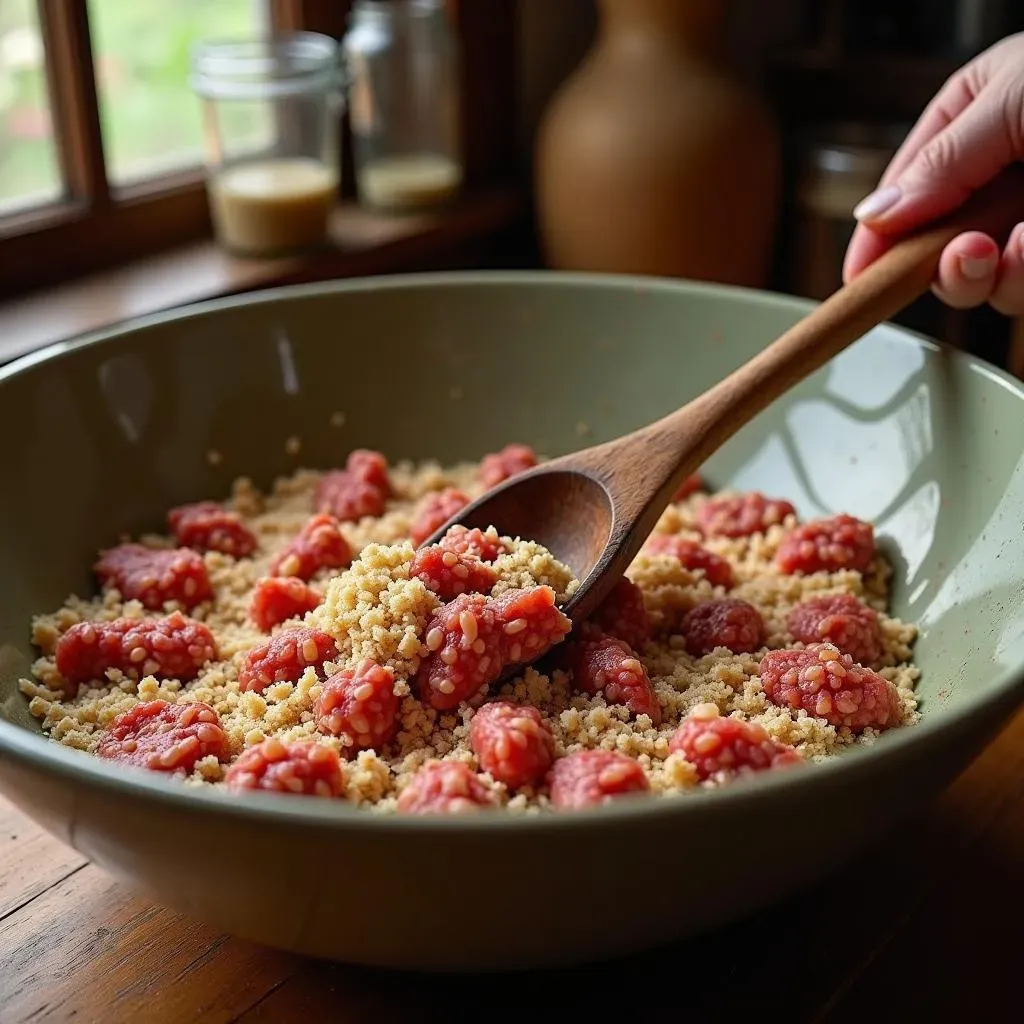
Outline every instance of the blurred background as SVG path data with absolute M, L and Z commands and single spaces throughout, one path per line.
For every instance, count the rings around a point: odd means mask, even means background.
M 553 267 L 698 277 L 822 298 L 837 286 L 854 205 L 872 186 L 915 118 L 954 69 L 999 38 L 1024 28 L 1023 6 L 1001 0 L 619 0 L 420 0 L 442 16 L 457 54 L 453 79 L 443 76 L 440 37 L 403 29 L 397 4 L 303 0 L 0 0 L 0 357 L 136 312 L 252 288 L 357 274 L 456 267 Z M 303 29 L 350 41 L 349 103 L 337 112 L 340 183 L 329 214 L 325 245 L 268 259 L 231 251 L 210 216 L 212 116 L 190 82 L 194 46 L 213 40 L 291 34 Z M 375 131 L 400 148 L 415 132 L 394 125 L 403 102 L 408 110 L 419 81 L 415 125 L 450 107 L 456 110 L 458 190 L 426 193 L 394 210 L 369 202 L 365 160 Z M 945 309 L 929 297 L 901 316 L 902 322 L 1024 374 L 1024 331 L 985 309 L 960 314 Z M 274 117 L 253 117 L 245 127 L 254 146 L 276 132 Z

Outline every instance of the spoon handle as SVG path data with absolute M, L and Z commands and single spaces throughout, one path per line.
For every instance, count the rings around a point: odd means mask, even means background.
M 751 419 L 789 389 L 883 321 L 889 319 L 927 291 L 937 274 L 940 257 L 947 244 L 964 231 L 979 229 L 1003 244 L 1015 224 L 1024 219 L 1024 165 L 1015 164 L 986 186 L 949 217 L 899 241 L 852 282 L 841 288 L 755 357 L 697 399 L 642 431 L 663 444 L 671 438 L 676 444 L 680 464 L 671 483 L 673 487 Z

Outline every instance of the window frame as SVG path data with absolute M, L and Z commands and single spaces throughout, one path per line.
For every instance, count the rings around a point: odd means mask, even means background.
M 124 188 L 111 189 L 106 170 L 88 14 L 87 0 L 37 0 L 46 57 L 46 71 L 58 158 L 65 190 L 64 198 L 43 206 L 0 216 L 0 298 L 6 298 L 114 267 L 213 235 L 203 169 L 192 168 L 148 179 Z M 469 188 L 507 174 L 515 163 L 515 58 L 516 0 L 488 0 L 488 4 L 446 0 L 446 7 L 460 40 L 463 55 L 462 128 L 466 184 Z M 351 0 L 269 0 L 272 31 L 318 31 L 340 40 L 347 23 Z M 343 199 L 354 194 L 347 119 L 342 123 Z

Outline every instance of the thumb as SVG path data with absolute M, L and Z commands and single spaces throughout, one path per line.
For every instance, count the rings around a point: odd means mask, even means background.
M 867 196 L 854 210 L 854 217 L 880 235 L 899 235 L 955 210 L 977 189 L 992 179 L 1016 158 L 1012 138 L 1007 126 L 1003 103 L 991 93 L 987 96 L 983 93 L 946 127 L 930 139 L 906 165 L 893 183 Z

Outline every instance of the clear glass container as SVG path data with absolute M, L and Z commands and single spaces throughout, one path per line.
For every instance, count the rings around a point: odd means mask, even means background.
M 245 256 L 272 257 L 320 247 L 326 242 L 330 211 L 337 200 L 340 176 L 340 125 L 344 102 L 338 42 L 327 36 L 314 33 L 296 33 L 272 38 L 204 43 L 194 50 L 192 85 L 202 104 L 203 130 L 211 211 L 218 242 L 231 252 Z
M 349 109 L 357 190 L 361 204 L 380 211 L 399 212 L 436 206 L 450 201 L 460 191 L 463 175 L 460 159 L 459 118 L 459 47 L 440 0 L 357 0 L 353 7 L 343 49 L 349 81 Z
M 835 122 L 809 126 L 797 140 L 792 223 L 783 244 L 792 251 L 785 261 L 791 270 L 786 288 L 802 296 L 823 300 L 841 286 L 845 253 L 856 225 L 853 211 L 858 202 L 877 187 L 879 179 L 911 127 L 900 123 Z

